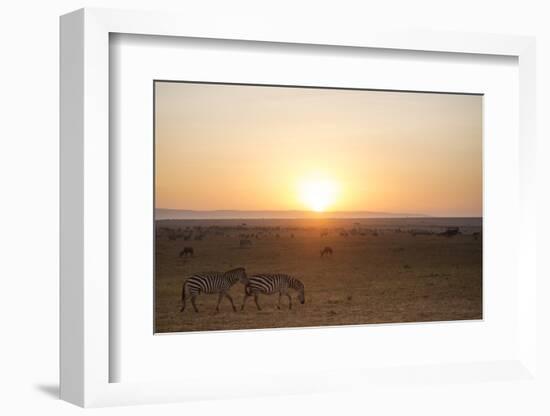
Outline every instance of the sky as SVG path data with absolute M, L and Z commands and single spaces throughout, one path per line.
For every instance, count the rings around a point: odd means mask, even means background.
M 305 88 L 165 82 L 155 82 L 155 208 L 199 210 L 255 210 L 367 211 L 422 214 L 431 216 L 478 217 L 482 214 L 482 96 L 472 95 Z

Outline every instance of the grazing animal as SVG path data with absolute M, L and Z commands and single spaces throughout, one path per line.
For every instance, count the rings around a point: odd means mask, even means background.
M 180 313 L 185 310 L 187 298 L 190 298 L 195 312 L 198 312 L 195 302 L 196 297 L 201 294 L 218 294 L 218 299 L 215 312 L 219 312 L 219 306 L 222 298 L 226 297 L 230 302 L 234 311 L 236 311 L 236 308 L 231 297 L 228 292 L 233 285 L 240 281 L 241 283 L 246 284 L 248 280 L 245 269 L 241 267 L 224 272 L 213 272 L 197 273 L 185 280 L 182 289 L 182 307 Z
M 287 296 L 289 301 L 289 309 L 292 309 L 292 300 L 289 291 L 291 290 L 298 293 L 298 299 L 302 305 L 305 303 L 305 289 L 303 283 L 297 279 L 285 274 L 254 274 L 245 286 L 245 294 L 241 308 L 243 310 L 246 302 L 249 297 L 253 296 L 258 310 L 261 310 L 258 299 L 259 294 L 271 295 L 278 293 L 279 295 L 277 307 L 280 310 L 281 298 L 283 295 Z
M 331 255 L 331 257 L 333 253 L 333 249 L 332 248 L 327 246 L 322 250 L 320 252 L 321 257 L 324 257 L 325 253 L 327 255 Z
M 411 236 L 415 237 L 419 235 L 433 235 L 433 232 L 428 230 L 418 229 L 412 229 L 414 230 L 409 230 L 409 232 L 411 235 Z
M 180 250 L 179 257 L 180 257 L 189 255 L 193 257 L 194 255 L 194 251 L 193 247 L 184 247 L 184 248 L 181 252 Z
M 247 239 L 241 239 L 240 241 L 240 245 L 241 249 L 243 247 L 251 246 L 252 244 L 251 240 Z
M 478 240 L 479 237 L 481 237 L 481 233 L 479 232 L 474 232 L 472 235 L 475 240 Z
M 460 230 L 459 227 L 448 227 L 447 230 L 438 234 L 440 236 L 452 237 L 457 235 L 460 234 Z

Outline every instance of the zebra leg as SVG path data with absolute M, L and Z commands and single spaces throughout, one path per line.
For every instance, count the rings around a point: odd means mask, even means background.
M 277 309 L 281 309 L 281 306 L 280 308 L 282 294 L 283 293 L 279 292 L 278 300 Z
M 286 293 L 287 298 L 288 296 L 289 304 L 289 310 L 292 309 L 292 302 L 291 297 L 289 293 Z
M 219 294 L 218 299 L 216 307 L 216 313 L 219 312 L 219 307 L 222 297 L 223 299 L 224 293 L 222 292 L 220 293 Z
M 244 310 L 245 304 L 247 300 L 250 296 L 251 295 L 245 294 L 244 299 L 243 297 L 243 302 L 241 306 L 241 311 Z
M 191 302 L 195 312 L 199 312 L 198 311 L 195 301 L 196 296 L 192 295 L 191 296 Z
M 230 302 L 234 312 L 236 312 L 236 308 L 235 306 L 232 298 L 229 294 L 225 293 L 225 296 Z
M 254 300 L 257 307 L 257 309 L 261 311 L 261 308 L 258 302 L 258 296 L 256 293 L 254 296 Z

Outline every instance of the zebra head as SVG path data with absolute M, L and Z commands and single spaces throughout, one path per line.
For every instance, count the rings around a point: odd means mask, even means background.
M 243 284 L 246 285 L 249 281 L 244 267 L 240 267 L 228 271 L 223 274 L 226 276 L 228 276 L 233 284 L 239 281 Z
M 293 279 L 293 282 L 292 287 L 297 291 L 298 295 L 298 299 L 301 304 L 305 304 L 305 289 L 304 285 L 301 281 L 297 279 Z
M 305 290 L 302 286 L 302 289 L 298 291 L 298 298 L 301 304 L 304 304 L 305 302 Z

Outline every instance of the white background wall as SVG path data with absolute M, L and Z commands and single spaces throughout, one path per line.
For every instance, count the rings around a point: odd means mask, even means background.
M 309 25 L 324 25 L 329 30 L 338 30 L 339 26 L 361 26 L 383 22 L 391 26 L 429 28 L 433 29 L 534 35 L 538 37 L 539 178 L 549 178 L 549 126 L 540 121 L 550 114 L 550 13 L 545 0 L 471 0 L 449 1 L 443 0 L 329 1 L 244 1 L 90 0 L 86 2 L 63 0 L 11 0 L 0 3 L 1 58 L 0 69 L 0 171 L 2 198 L 0 205 L 0 323 L 0 412 L 4 414 L 74 414 L 82 410 L 56 399 L 58 382 L 58 68 L 58 16 L 83 6 L 146 9 L 176 10 L 195 14 L 207 22 L 209 13 L 226 15 L 229 19 L 238 12 L 253 16 L 268 16 L 284 25 L 298 25 L 306 30 Z M 424 414 L 437 411 L 442 414 L 550 414 L 550 405 L 537 406 L 534 398 L 543 392 L 501 384 L 482 387 L 463 384 L 437 387 L 439 394 L 427 393 L 423 387 L 396 391 L 393 387 L 385 395 L 354 397 L 344 392 L 330 395 L 254 399 L 93 410 L 100 414 L 226 414 L 389 414 Z M 541 270 L 550 279 L 550 270 L 543 261 L 549 247 L 544 238 L 550 231 L 548 217 L 539 219 Z M 549 215 L 548 180 L 538 184 L 541 193 L 539 213 Z M 550 352 L 549 334 L 541 330 L 542 347 Z M 549 295 L 549 284 L 543 280 L 538 291 Z M 541 328 L 550 328 L 547 316 L 540 321 Z M 548 359 L 541 353 L 541 365 L 548 370 Z M 544 305 L 540 312 L 549 311 Z

